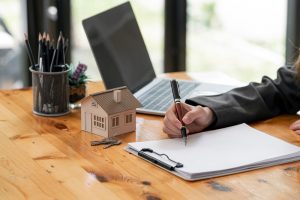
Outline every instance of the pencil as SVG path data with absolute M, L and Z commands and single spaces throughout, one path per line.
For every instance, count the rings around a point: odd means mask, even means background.
M 54 50 L 51 63 L 50 66 L 50 72 L 52 72 L 54 62 L 57 50 L 55 48 Z
M 50 64 L 49 51 L 50 42 L 50 38 L 49 34 L 47 34 L 46 39 L 46 67 L 45 65 L 46 70 L 44 70 L 48 72 L 50 68 Z
M 46 47 L 47 49 L 46 44 L 46 40 L 47 36 L 45 31 L 43 34 L 42 43 L 42 53 L 41 55 L 43 59 L 42 58 L 43 63 L 42 61 L 43 67 L 43 71 L 44 73 L 47 69 L 46 58 Z
M 58 52 L 58 58 L 59 56 L 58 60 L 58 63 L 56 64 L 61 65 L 65 64 L 64 61 L 64 38 L 61 30 L 60 32 L 60 36 L 61 40 L 59 42 L 59 46 L 58 50 L 57 54 Z
M 56 54 L 56 60 L 55 64 L 58 65 L 59 64 L 60 54 L 60 47 L 61 49 L 60 45 L 61 47 L 62 34 L 60 33 L 57 43 L 56 52 L 57 56 Z
M 34 59 L 35 61 L 34 57 L 31 47 L 31 46 L 28 39 L 27 35 L 24 33 L 26 46 L 27 47 L 27 51 L 29 58 L 30 61 L 33 68 L 34 68 L 35 64 Z
M 65 50 L 64 52 L 65 48 L 65 40 L 63 36 L 62 38 L 61 52 L 61 56 L 62 60 L 60 61 L 63 63 L 59 63 L 65 65 Z
M 66 38 L 64 45 L 64 53 L 65 57 L 67 53 L 68 52 L 69 42 L 68 38 Z
M 50 47 L 49 52 L 49 60 L 51 66 L 52 57 L 53 59 L 54 47 L 54 40 L 53 38 L 50 42 L 50 46 L 49 49 Z
M 40 63 L 41 52 L 42 50 L 41 51 L 42 45 L 42 37 L 41 33 L 39 33 L 38 42 L 39 40 L 38 52 L 38 56 L 37 60 L 38 66 Z

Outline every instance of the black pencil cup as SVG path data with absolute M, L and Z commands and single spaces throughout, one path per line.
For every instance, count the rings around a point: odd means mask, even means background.
M 33 113 L 38 115 L 45 116 L 59 116 L 67 114 L 70 112 L 69 107 L 69 90 L 68 73 L 70 69 L 63 65 L 59 66 L 53 66 L 52 72 L 45 72 L 39 71 L 38 66 L 30 67 L 30 71 L 32 72 L 32 80 L 33 102 Z

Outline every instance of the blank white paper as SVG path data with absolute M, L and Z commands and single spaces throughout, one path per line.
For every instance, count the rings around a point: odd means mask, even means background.
M 257 130 L 245 124 L 238 125 L 216 130 L 208 131 L 191 135 L 188 138 L 187 146 L 184 145 L 182 138 L 168 139 L 156 141 L 150 141 L 130 143 L 127 145 L 131 148 L 139 151 L 143 148 L 150 148 L 157 152 L 167 154 L 172 159 L 183 164 L 185 167 L 177 169 L 179 172 L 192 175 L 195 174 L 225 170 L 244 166 L 250 164 L 257 163 L 269 159 L 277 159 L 275 158 L 297 153 L 300 157 L 300 147 L 293 145 L 274 137 Z

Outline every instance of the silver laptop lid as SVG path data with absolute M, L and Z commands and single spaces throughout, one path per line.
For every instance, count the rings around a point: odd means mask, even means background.
M 127 2 L 118 6 L 106 11 L 86 19 L 82 21 L 83 25 L 85 31 L 95 59 L 106 88 L 107 89 L 123 86 L 127 86 L 133 93 L 135 92 L 153 80 L 156 76 L 148 53 L 134 14 L 131 6 L 129 2 Z

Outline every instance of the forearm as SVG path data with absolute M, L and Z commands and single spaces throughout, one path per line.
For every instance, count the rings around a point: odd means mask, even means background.
M 224 94 L 215 96 L 205 97 L 199 97 L 187 100 L 186 103 L 193 105 L 200 105 L 209 107 L 213 112 L 215 116 L 214 123 L 209 128 L 219 128 L 233 125 L 246 122 L 249 122 L 261 119 L 268 118 L 273 116 L 274 111 L 272 112 L 267 108 L 265 104 L 262 100 L 260 96 L 256 95 L 251 95 L 251 98 L 244 96 L 245 92 L 247 94 L 252 94 L 256 91 L 253 91 L 252 87 L 249 86 L 241 88 L 238 88 Z
M 211 128 L 218 128 L 246 122 L 250 122 L 268 118 L 284 113 L 294 113 L 299 110 L 300 100 L 300 87 L 295 78 L 296 76 L 296 71 L 292 68 L 286 68 L 288 67 L 278 69 L 278 76 L 276 80 L 272 80 L 268 77 L 264 77 L 261 83 L 251 83 L 247 86 L 241 88 L 237 88 L 226 93 L 219 95 L 204 97 L 198 97 L 186 100 L 187 104 L 207 106 L 212 109 L 216 117 L 215 123 L 213 124 Z

